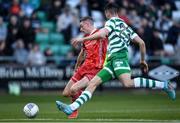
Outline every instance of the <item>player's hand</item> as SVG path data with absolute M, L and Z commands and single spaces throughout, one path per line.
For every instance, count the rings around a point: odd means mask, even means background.
M 83 40 L 82 38 L 74 38 L 71 40 L 71 44 L 75 47 L 80 43 L 84 41 Z
M 147 65 L 146 61 L 141 61 L 140 63 L 140 67 L 143 73 L 147 73 L 148 71 L 148 63 Z

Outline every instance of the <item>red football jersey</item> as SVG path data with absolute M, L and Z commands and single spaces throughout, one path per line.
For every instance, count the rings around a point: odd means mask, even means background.
M 85 60 L 83 64 L 90 65 L 92 65 L 92 67 L 102 68 L 103 66 L 106 55 L 108 40 L 108 38 L 106 38 L 102 39 L 92 40 L 88 41 L 88 40 L 83 42 L 83 49 L 85 50 L 86 56 Z M 99 30 L 95 30 L 92 34 L 93 34 Z M 89 35 L 85 35 L 85 37 L 91 35 L 90 33 Z

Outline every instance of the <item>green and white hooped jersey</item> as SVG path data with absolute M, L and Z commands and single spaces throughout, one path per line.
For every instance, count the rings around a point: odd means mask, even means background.
M 105 28 L 108 29 L 109 32 L 108 37 L 109 42 L 108 45 L 108 58 L 114 53 L 124 50 L 129 50 L 127 49 L 129 44 L 131 40 L 137 36 L 137 35 L 124 21 L 117 17 L 112 17 L 112 18 L 108 20 L 105 24 Z

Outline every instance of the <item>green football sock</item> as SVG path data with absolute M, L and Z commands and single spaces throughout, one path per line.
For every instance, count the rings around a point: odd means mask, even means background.
M 91 99 L 92 95 L 89 91 L 86 91 L 82 92 L 82 94 L 71 104 L 70 105 L 71 109 L 74 110 L 78 109 L 78 108 L 86 102 Z
M 150 79 L 149 79 L 138 77 L 139 78 L 134 78 L 134 82 L 135 88 L 142 87 L 146 88 L 150 88 L 163 89 L 165 85 L 165 83 L 163 82 Z

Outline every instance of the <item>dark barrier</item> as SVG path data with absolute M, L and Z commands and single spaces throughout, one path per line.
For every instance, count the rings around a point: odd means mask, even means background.
M 71 66 L 58 66 L 54 65 L 38 66 L 27 66 L 9 65 L 1 65 L 0 68 L 0 89 L 8 89 L 8 85 L 10 85 L 14 83 L 19 84 L 22 90 L 33 90 L 52 89 L 54 90 L 64 88 L 65 85 L 73 74 L 73 67 Z M 138 66 L 133 66 L 132 69 L 132 77 L 142 76 L 146 77 L 150 77 L 147 75 L 142 75 L 141 71 Z M 110 88 L 113 87 L 117 87 L 122 86 L 116 81 L 110 81 L 112 82 L 105 83 L 104 87 Z M 177 81 L 179 81 L 179 75 L 170 80 L 176 81 L 178 84 L 180 84 Z M 170 66 L 170 67 L 179 71 L 180 66 Z M 155 68 L 159 66 L 150 66 L 150 70 L 154 69 Z
M 0 66 L 0 78 L 1 82 L 0 83 L 0 89 L 7 88 L 7 85 L 11 83 L 16 83 L 20 84 L 21 88 L 24 89 L 54 89 L 61 88 L 65 86 L 65 81 L 66 81 L 72 76 L 73 72 L 73 68 L 69 66 L 64 67 L 54 66 L 56 65 L 38 66 L 21 66 L 15 65 L 11 66 L 7 65 L 8 66 L 4 65 L 5 66 Z

